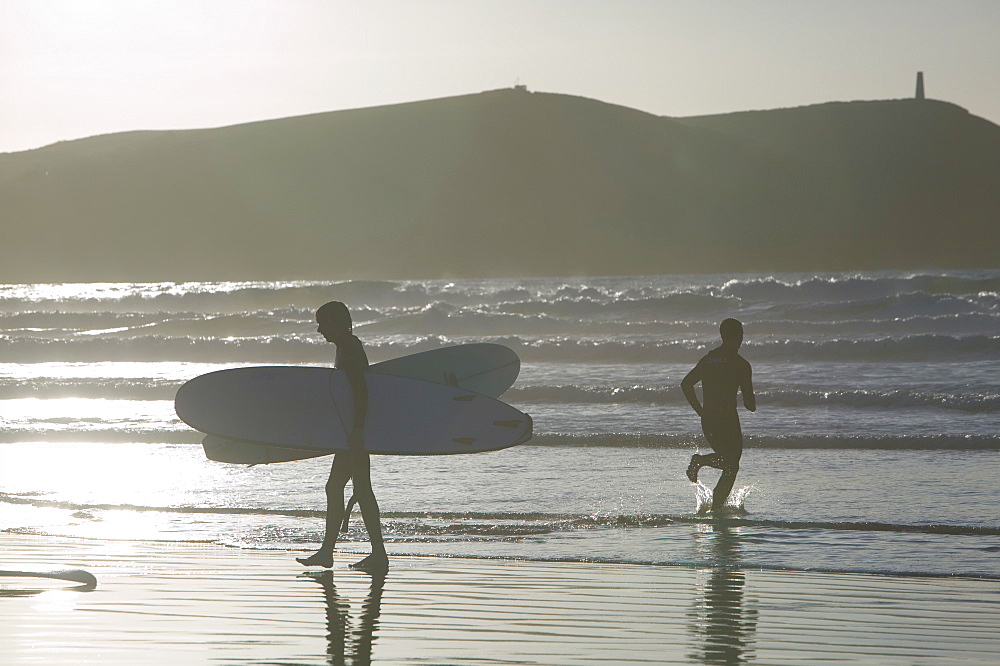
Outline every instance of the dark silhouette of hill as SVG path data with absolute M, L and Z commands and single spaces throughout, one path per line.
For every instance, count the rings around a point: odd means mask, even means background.
M 692 127 L 713 129 L 775 151 L 796 166 L 813 210 L 803 218 L 801 230 L 812 234 L 814 247 L 799 248 L 805 256 L 816 257 L 818 263 L 843 268 L 908 268 L 922 266 L 963 267 L 992 267 L 1000 265 L 998 249 L 1000 230 L 1000 127 L 951 104 L 939 101 L 907 99 L 888 101 L 833 103 L 789 109 L 737 113 L 683 119 Z M 825 263 L 814 251 L 825 246 L 834 251 Z M 796 240 L 809 242 L 804 235 Z
M 995 266 L 1000 202 L 1000 128 L 949 104 L 927 101 L 858 102 L 674 120 L 575 96 L 503 90 L 452 98 L 267 121 L 206 130 L 130 132 L 60 143 L 27 152 L 0 154 L 0 204 L 4 233 L 0 281 L 370 278 L 603 274 Z

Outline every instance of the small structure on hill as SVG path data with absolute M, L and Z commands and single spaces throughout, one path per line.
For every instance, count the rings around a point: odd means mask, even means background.
M 916 86 L 915 99 L 920 100 L 925 100 L 924 82 L 923 77 L 923 71 L 917 73 Z

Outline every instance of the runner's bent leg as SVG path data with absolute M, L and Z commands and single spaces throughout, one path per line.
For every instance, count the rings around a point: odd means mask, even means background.
M 738 416 L 734 416 L 733 420 L 729 421 L 718 435 L 718 456 L 722 473 L 713 491 L 713 511 L 725 506 L 736 480 L 742 453 L 742 434 Z

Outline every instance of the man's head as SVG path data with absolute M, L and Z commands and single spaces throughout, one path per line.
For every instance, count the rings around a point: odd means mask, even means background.
M 720 324 L 720 334 L 724 345 L 738 349 L 741 345 L 744 337 L 743 326 L 741 322 L 732 318 L 727 318 Z
M 344 337 L 351 334 L 353 325 L 349 310 L 344 303 L 337 301 L 331 301 L 320 307 L 316 312 L 317 330 L 326 339 L 332 343 Z

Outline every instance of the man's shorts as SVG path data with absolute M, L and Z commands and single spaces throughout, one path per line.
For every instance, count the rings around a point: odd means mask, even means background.
M 702 426 L 706 439 L 713 450 L 725 458 L 739 461 L 742 453 L 743 446 L 741 426 L 738 415 L 734 412 L 732 414 L 712 415 L 706 415 L 702 417 Z

